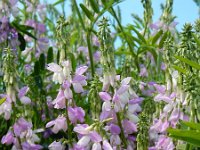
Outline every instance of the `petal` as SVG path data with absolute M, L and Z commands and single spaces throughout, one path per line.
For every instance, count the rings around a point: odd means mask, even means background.
M 122 85 L 126 85 L 129 84 L 132 78 L 130 77 L 126 77 L 128 78 L 124 78 L 121 82 Z
M 55 123 L 54 119 L 53 121 L 51 121 L 46 124 L 46 128 L 48 128 L 54 125 Z
M 110 127 L 110 132 L 115 135 L 121 134 L 120 133 L 121 131 L 119 126 L 114 124 L 111 124 Z
M 92 147 L 92 150 L 102 150 L 101 145 L 100 143 L 94 143 Z
M 31 103 L 31 99 L 28 97 L 24 96 L 20 98 L 21 103 L 26 105 Z
M 89 135 L 91 139 L 93 142 L 101 142 L 102 141 L 102 137 L 95 131 L 92 131 L 92 133 L 91 131 Z
M 83 66 L 81 67 L 80 67 L 76 69 L 76 73 L 77 75 L 81 75 L 87 71 L 88 67 L 87 66 Z
M 79 83 L 73 83 L 73 87 L 75 92 L 78 93 L 82 93 L 84 91 L 82 85 Z
M 24 86 L 26 87 L 22 87 L 19 91 L 18 96 L 20 98 L 26 95 L 26 94 L 29 90 L 29 87 L 28 86 Z
M 110 144 L 110 142 L 109 144 L 107 140 L 104 140 L 103 143 L 103 150 L 113 150 L 113 149 Z
M 106 92 L 99 92 L 99 95 L 102 100 L 106 101 L 110 101 L 111 100 L 111 96 Z
M 77 144 L 80 146 L 85 147 L 89 144 L 90 140 L 90 137 L 88 136 L 83 136 L 78 142 Z
M 62 69 L 58 64 L 54 63 L 49 63 L 47 69 L 53 72 L 61 72 L 62 70 Z

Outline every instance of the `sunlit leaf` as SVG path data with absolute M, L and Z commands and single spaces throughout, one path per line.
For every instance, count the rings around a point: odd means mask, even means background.
M 95 19 L 94 18 L 91 12 L 81 3 L 80 6 L 83 11 L 85 14 L 91 21 Z
M 2 98 L 0 100 L 0 105 L 1 105 L 6 101 L 6 97 Z
M 196 69 L 200 70 L 200 64 L 197 63 L 186 58 L 184 58 L 180 56 L 175 55 L 177 56 L 174 57 L 185 63 Z

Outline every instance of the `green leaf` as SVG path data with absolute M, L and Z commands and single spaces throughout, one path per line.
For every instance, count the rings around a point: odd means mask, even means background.
M 137 35 L 139 39 L 142 39 L 140 40 L 144 42 L 142 43 L 146 43 L 146 41 L 142 34 L 137 31 L 133 25 L 129 25 L 128 28 L 134 31 Z
M 198 132 L 194 130 L 188 130 L 172 129 L 170 128 L 166 131 L 168 131 L 170 137 L 172 137 L 176 139 L 184 141 L 197 146 L 200 146 L 200 134 L 199 130 Z
M 74 71 L 76 70 L 76 61 L 75 57 L 73 53 L 67 53 L 67 54 L 70 58 L 71 60 L 73 72 Z
M 45 55 L 42 53 L 39 58 L 40 68 L 40 70 L 44 70 L 45 68 Z
M 89 0 L 90 3 L 93 9 L 96 13 L 99 13 L 99 7 L 96 1 L 97 0 Z
M 23 36 L 23 34 L 22 36 L 19 32 L 18 35 L 18 39 L 20 43 L 20 45 L 19 46 L 21 51 L 24 51 L 26 47 L 26 42 Z
M 92 13 L 81 3 L 80 6 L 83 11 L 88 18 L 92 21 L 94 20 Z
M 141 45 L 138 51 L 138 54 L 136 55 L 138 55 L 144 52 L 149 51 L 153 56 L 156 63 L 157 61 L 157 55 L 155 47 L 151 46 L 143 45 Z
M 163 33 L 163 30 L 160 30 L 160 31 L 156 33 L 157 34 L 153 37 L 152 41 L 152 45 L 154 45 L 156 43 Z
M 200 70 L 200 64 L 197 63 L 186 58 L 184 58 L 180 56 L 175 55 L 177 56 L 174 57 L 185 63 L 196 69 Z
M 161 39 L 159 43 L 159 48 L 163 48 L 164 43 L 167 38 L 169 34 L 168 32 L 165 32 Z
M 38 88 L 42 89 L 43 85 L 42 79 L 40 75 L 38 75 L 34 77 L 36 85 L 38 86 Z
M 0 100 L 0 105 L 1 105 L 6 101 L 6 97 L 2 98 Z
M 191 128 L 192 129 L 199 130 L 200 132 L 200 123 L 188 122 L 180 120 L 180 123 L 186 126 Z
M 192 34 L 198 46 L 199 48 L 200 46 L 200 41 L 196 35 L 194 34 Z
M 51 5 L 55 6 L 59 4 L 64 2 L 66 0 L 59 0 L 54 3 Z
M 188 71 L 178 66 L 174 65 L 172 67 L 178 71 L 184 74 L 188 73 L 186 72 Z
M 35 75 L 39 75 L 40 73 L 40 65 L 39 61 L 36 61 L 34 67 L 34 73 Z
M 53 62 L 53 48 L 51 46 L 48 50 L 47 55 L 47 63 L 49 63 Z
M 38 39 L 29 32 L 25 30 L 27 29 L 22 28 L 22 26 L 17 24 L 18 23 L 13 22 L 10 24 L 14 27 L 19 31 L 31 37 L 36 40 Z

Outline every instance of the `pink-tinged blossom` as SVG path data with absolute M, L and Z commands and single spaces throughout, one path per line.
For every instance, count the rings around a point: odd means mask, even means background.
M 65 92 L 61 89 L 60 89 L 56 98 L 52 103 L 54 106 L 54 108 L 58 109 L 62 109 L 66 108 L 66 101 L 64 93 Z
M 75 74 L 74 78 L 73 76 L 72 84 L 75 92 L 77 93 L 81 93 L 85 90 L 83 90 L 83 86 L 87 85 L 86 78 L 83 74 L 87 71 L 88 67 L 87 66 L 84 66 L 77 68 Z
M 140 65 L 140 71 L 139 76 L 144 77 L 148 77 L 148 73 L 147 69 L 144 65 Z
M 162 62 L 161 65 L 161 70 L 165 71 L 167 69 L 167 65 L 166 64 Z
M 155 132 L 161 133 L 166 132 L 166 130 L 169 126 L 169 122 L 166 120 L 163 122 L 160 118 L 158 121 L 153 124 L 153 126 L 151 126 L 150 130 L 153 131 L 157 131 Z
M 97 37 L 98 36 L 94 36 L 92 37 L 93 45 L 94 45 L 98 47 L 100 46 L 100 43 Z
M 112 87 L 114 87 L 115 81 L 115 75 L 116 77 L 115 71 L 111 71 L 108 73 L 104 73 L 103 82 L 103 86 L 102 90 L 104 91 L 108 91 L 108 90 L 111 84 Z
M 11 116 L 12 110 L 12 101 L 7 95 L 6 100 L 3 104 L 0 105 L 0 115 L 4 114 L 4 118 L 7 120 L 9 120 Z
M 121 130 L 119 126 L 114 124 L 111 124 L 110 126 L 110 130 L 111 134 L 116 135 L 120 134 Z
M 48 146 L 49 150 L 65 150 L 65 147 L 60 141 L 58 142 L 55 141 L 53 142 Z
M 103 150 L 113 150 L 113 149 L 110 144 L 110 142 L 109 144 L 107 140 L 104 140 L 103 143 Z
M 58 83 L 62 84 L 65 78 L 62 70 L 62 66 L 61 68 L 58 64 L 54 63 L 50 63 L 50 65 L 49 63 L 47 69 L 55 73 L 53 75 L 53 80 L 54 82 L 58 82 Z
M 25 150 L 40 150 L 44 147 L 40 146 L 42 145 L 30 143 L 26 142 L 24 142 L 20 145 L 22 145 L 22 149 Z
M 90 131 L 87 124 L 78 124 L 74 127 L 73 131 L 83 135 L 89 134 L 89 130 Z
M 1 143 L 4 144 L 9 145 L 13 143 L 14 143 L 15 138 L 14 137 L 13 132 L 9 131 L 8 130 L 7 134 L 2 137 Z
M 110 101 L 112 99 L 110 95 L 111 94 L 109 94 L 106 92 L 99 92 L 99 94 L 100 98 L 104 101 Z
M 163 101 L 167 103 L 173 102 L 172 101 L 176 96 L 176 94 L 174 93 L 169 94 L 171 95 L 163 94 L 159 94 L 154 97 L 154 101 L 158 102 L 159 101 Z
M 13 126 L 14 132 L 16 136 L 20 136 L 22 132 L 27 131 L 27 130 L 32 128 L 32 123 L 27 121 L 23 118 L 21 118 L 23 117 L 19 118 Z
M 156 149 L 174 150 L 175 147 L 171 139 L 165 136 L 161 136 L 156 144 L 155 148 L 156 146 Z
M 61 130 L 66 131 L 67 129 L 67 125 L 66 118 L 62 116 L 58 116 L 55 120 L 51 121 L 46 124 L 46 128 L 52 127 L 53 125 L 52 132 L 56 134 Z
M 73 98 L 72 90 L 70 89 L 71 85 L 71 83 L 67 80 L 65 80 L 62 85 L 62 86 L 64 89 L 64 94 L 66 99 L 68 99 L 68 100 Z
M 77 123 L 77 121 L 80 121 L 82 123 L 84 120 L 85 113 L 83 109 L 81 107 L 77 107 L 73 108 L 72 107 L 68 107 L 68 112 L 69 120 L 73 123 Z
M 101 144 L 99 143 L 94 143 L 92 147 L 92 150 L 102 150 Z
M 122 124 L 124 131 L 125 134 L 131 134 L 137 132 L 137 125 L 134 123 L 126 119 L 122 121 Z
M 120 135 L 111 135 L 110 138 L 110 142 L 114 149 L 115 146 L 121 145 L 121 140 L 119 136 Z
M 18 93 L 18 98 L 20 99 L 21 103 L 27 105 L 25 104 L 30 104 L 31 103 L 31 99 L 29 97 L 25 96 L 29 90 L 29 88 L 30 87 L 26 86 L 22 88 L 21 88 Z

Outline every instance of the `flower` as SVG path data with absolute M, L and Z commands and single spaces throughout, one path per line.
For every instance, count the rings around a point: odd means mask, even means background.
M 63 72 L 62 68 L 57 64 L 55 63 L 52 63 L 48 64 L 48 65 L 47 69 L 53 72 L 54 72 L 53 79 L 54 82 L 58 82 L 58 83 L 62 84 L 65 78 Z
M 20 136 L 22 132 L 26 131 L 27 130 L 32 128 L 32 123 L 27 121 L 23 118 L 21 118 L 23 117 L 19 118 L 16 122 L 13 127 L 15 135 L 18 136 Z
M 2 137 L 1 143 L 4 144 L 9 145 L 13 143 L 14 143 L 14 136 L 12 131 L 8 131 L 7 134 Z
M 23 87 L 19 90 L 18 95 L 19 100 L 20 98 L 21 103 L 26 104 L 24 105 L 29 104 L 31 103 L 31 99 L 29 97 L 25 96 L 28 91 L 29 91 L 29 87 L 28 86 L 24 86 L 26 87 Z
M 0 115 L 3 114 L 4 114 L 4 118 L 7 120 L 9 120 L 11 115 L 12 109 L 12 100 L 7 96 L 3 98 L 6 98 L 6 101 L 2 104 L 0 106 Z
M 87 66 L 84 66 L 77 68 L 75 74 L 74 78 L 73 76 L 72 84 L 75 92 L 78 93 L 82 93 L 84 91 L 82 86 L 83 86 L 87 85 L 86 78 L 83 74 L 87 71 L 88 67 Z
M 53 142 L 48 146 L 49 150 L 65 150 L 65 147 L 60 141 L 58 142 L 55 141 Z
M 67 125 L 66 118 L 62 116 L 58 116 L 55 120 L 51 121 L 46 124 L 46 128 L 48 128 L 52 126 L 53 126 L 52 131 L 52 132 L 56 134 L 57 133 L 61 130 L 66 131 L 67 129 Z
M 64 92 L 62 89 L 60 89 L 56 98 L 52 103 L 54 106 L 54 108 L 58 109 L 62 109 L 66 108 L 66 102 Z
M 81 107 L 77 107 L 73 108 L 72 107 L 68 107 L 68 112 L 69 120 L 73 123 L 77 123 L 77 121 L 80 121 L 82 123 L 84 120 L 85 113 L 83 109 Z
M 26 142 L 23 142 L 22 145 L 22 149 L 25 150 L 39 150 L 43 148 L 41 145 L 30 143 Z

